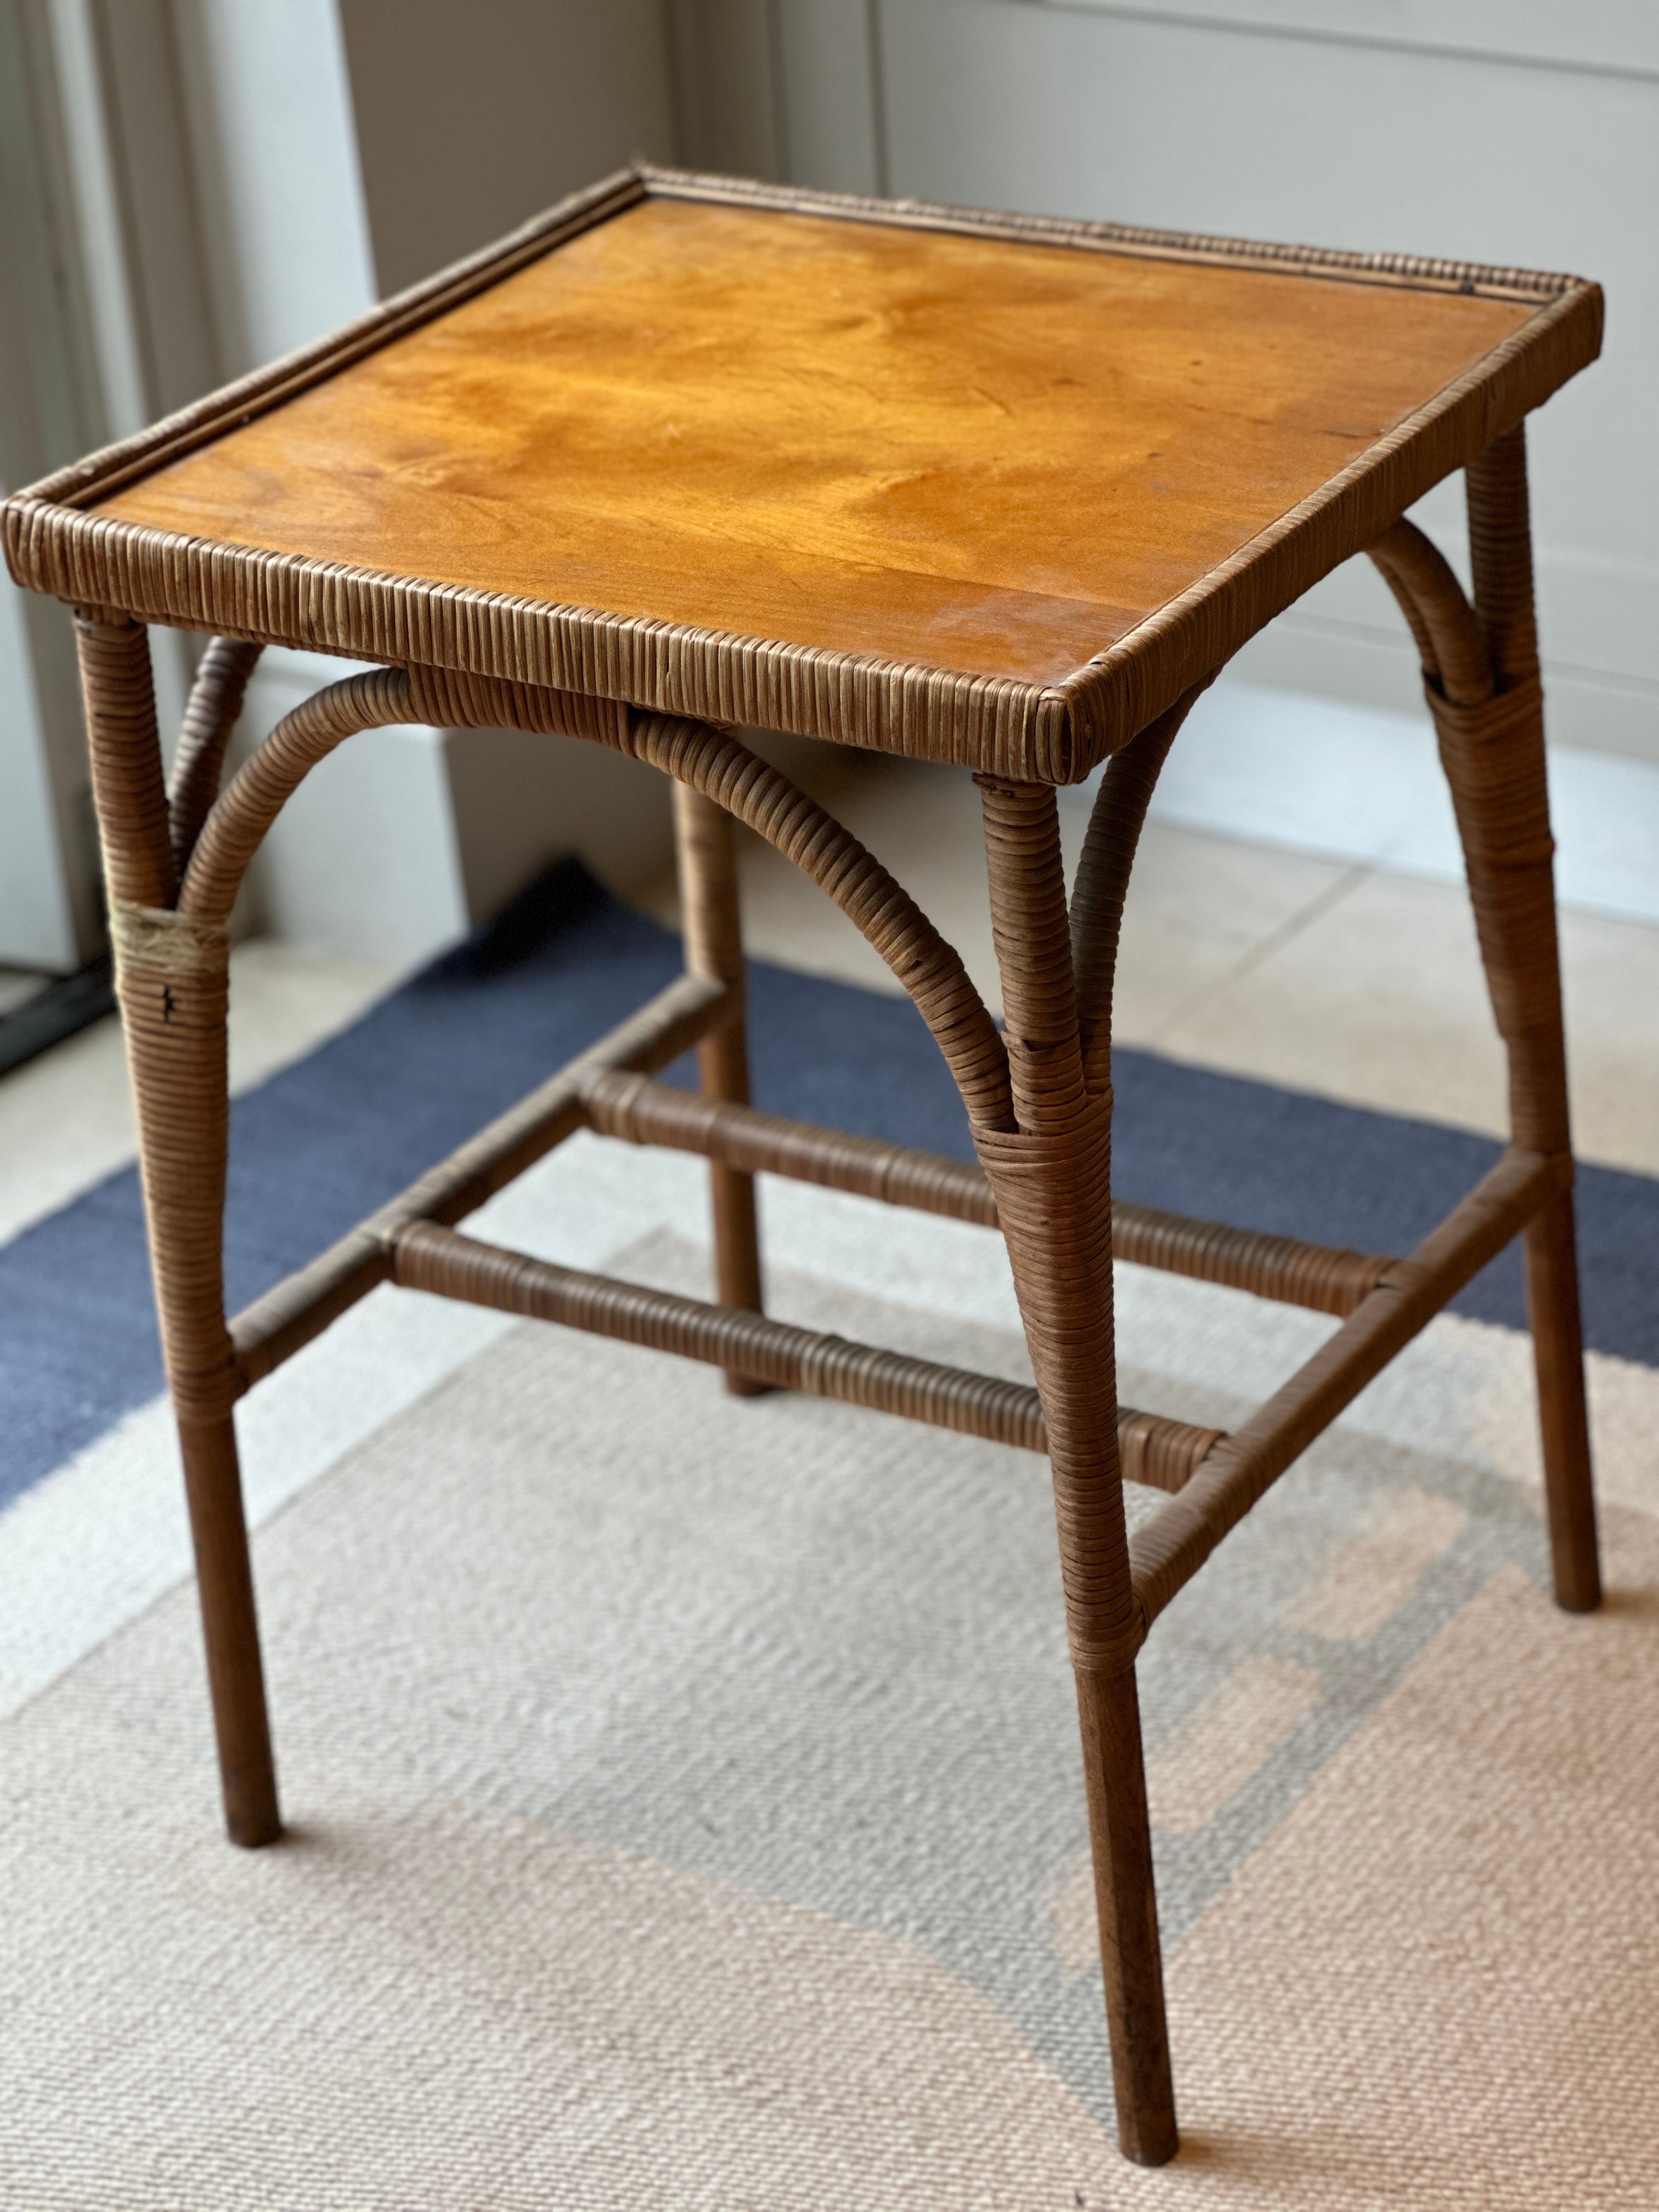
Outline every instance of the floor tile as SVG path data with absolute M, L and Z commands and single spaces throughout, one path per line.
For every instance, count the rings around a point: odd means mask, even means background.
M 1490 1012 L 1468 901 L 1452 887 L 1361 872 L 1315 921 L 1280 942 L 1221 993 L 1159 1034 L 1158 1046 L 1176 1058 L 1354 1103 L 1498 1133 L 1504 1128 L 1505 1081 L 1502 1052 Z M 1261 854 L 1258 865 L 1276 867 L 1279 856 Z
M 1560 917 L 1564 987 L 1577 1146 L 1583 1158 L 1659 1176 L 1659 929 L 1571 911 Z
M 1282 852 L 1275 853 L 1152 822 L 1144 832 L 1125 914 L 1115 995 L 1114 1033 L 1123 1043 L 1156 1049 L 1182 1024 L 1236 987 L 1238 980 L 1288 937 L 1309 927 L 1354 880 L 1354 871 L 1340 864 Z

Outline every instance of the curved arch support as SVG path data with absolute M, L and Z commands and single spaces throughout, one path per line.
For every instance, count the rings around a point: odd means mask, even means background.
M 957 955 L 882 865 L 828 812 L 726 731 L 694 720 L 656 715 L 515 684 L 441 671 L 380 669 L 331 685 L 289 714 L 259 746 L 209 813 L 195 846 L 179 899 L 179 910 L 205 922 L 225 923 L 246 869 L 282 807 L 313 768 L 346 738 L 368 727 L 422 720 L 462 726 L 511 726 L 596 739 L 654 766 L 714 800 L 763 836 L 832 897 L 889 965 L 929 1024 L 977 1126 L 1012 1127 L 1006 1054 L 994 1024 Z
M 1401 607 L 1417 643 L 1426 684 L 1455 704 L 1473 708 L 1490 698 L 1497 684 L 1481 627 L 1450 565 L 1426 534 L 1410 522 L 1401 519 L 1367 550 Z
M 885 962 L 921 1013 L 948 1063 L 975 1127 L 1006 1128 L 1012 1127 L 1007 1055 L 994 1024 L 958 956 L 904 890 L 850 832 L 779 771 L 760 759 L 731 733 L 702 723 L 638 713 L 630 716 L 623 749 L 699 790 L 762 836 L 830 896 Z
M 1006 1130 L 1013 1127 L 1006 1052 L 994 1023 L 957 953 L 898 883 L 859 840 L 784 775 L 756 755 L 731 731 L 712 724 L 496 679 L 427 668 L 410 671 L 413 718 L 464 726 L 506 726 L 589 738 L 650 764 L 711 799 L 761 836 L 832 898 L 884 961 L 922 1015 L 945 1057 L 975 1127 Z
M 284 804 L 311 769 L 346 738 L 367 728 L 422 720 L 413 703 L 409 678 L 400 670 L 378 669 L 344 679 L 314 695 L 283 719 L 253 753 L 208 813 L 191 855 L 178 901 L 179 912 L 202 922 L 225 926 L 246 869 Z
M 169 784 L 170 836 L 179 868 L 186 866 L 203 824 L 217 796 L 225 753 L 242 707 L 246 686 L 264 649 L 259 644 L 216 636 L 210 641 L 196 675 L 187 702 Z
M 1570 1150 L 1550 828 L 1540 688 L 1534 665 L 1509 672 L 1501 689 L 1481 622 L 1444 558 L 1421 531 L 1401 520 L 1370 552 L 1406 614 L 1420 648 L 1425 691 L 1455 812 L 1491 1002 L 1509 1060 L 1511 1124 L 1516 1143 L 1547 1154 L 1565 1154 Z
M 1073 884 L 1070 906 L 1070 931 L 1085 1082 L 1091 1095 L 1109 1087 L 1112 1003 L 1122 917 L 1129 878 L 1155 784 L 1176 735 L 1198 698 L 1215 679 L 1213 673 L 1189 690 L 1109 760 L 1097 794 Z

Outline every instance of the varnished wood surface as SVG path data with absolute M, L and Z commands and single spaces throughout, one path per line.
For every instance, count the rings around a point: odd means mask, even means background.
M 95 512 L 145 526 L 424 580 L 932 667 L 1051 682 L 1072 672 L 1241 547 L 1521 326 L 1536 310 L 1512 301 L 665 200 L 641 203 L 318 386 L 120 492 Z

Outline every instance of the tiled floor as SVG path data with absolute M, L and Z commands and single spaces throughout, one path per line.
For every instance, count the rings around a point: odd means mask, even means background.
M 1121 1040 L 1194 1062 L 1381 1108 L 1502 1134 L 1504 1078 L 1462 891 L 1443 884 L 1249 844 L 1154 822 L 1146 833 L 1125 924 L 1115 1027 Z M 1659 1175 L 1659 928 L 1568 910 L 1562 919 L 1578 1148 L 1585 1158 Z M 852 758 L 794 746 L 788 763 L 890 866 L 956 944 L 991 1004 L 997 998 L 976 793 L 966 776 L 909 763 Z M 132 1125 L 118 1030 L 108 1020 L 0 1080 L 0 1239 L 15 1233 L 132 1157 Z M 232 1068 L 234 1086 L 246 1089 L 349 1022 L 394 979 L 377 964 L 257 940 L 234 955 Z M 816 889 L 746 831 L 741 857 L 747 939 L 751 951 L 781 963 L 896 990 L 886 968 Z M 1067 792 L 1060 803 L 1068 857 L 1074 859 L 1087 821 L 1088 795 Z M 672 922 L 673 884 L 646 885 L 638 902 Z

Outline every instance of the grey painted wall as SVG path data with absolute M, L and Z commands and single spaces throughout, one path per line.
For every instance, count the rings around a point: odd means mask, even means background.
M 635 155 L 672 161 L 677 138 L 666 17 L 659 0 L 606 0 L 602 7 L 544 0 L 339 0 L 376 271 L 382 295 L 394 293 L 477 247 Z

